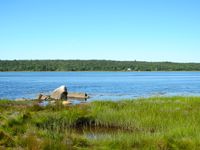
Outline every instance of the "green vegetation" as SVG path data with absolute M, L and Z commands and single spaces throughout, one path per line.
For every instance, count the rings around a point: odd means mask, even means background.
M 0 60 L 0 71 L 125 71 L 129 70 L 129 68 L 133 71 L 200 71 L 200 63 L 181 63 L 161 62 L 152 62 L 130 61 L 117 61 L 95 60 L 15 60 L 11 61 L 5 60 Z
M 183 150 L 192 149 L 198 149 L 200 145 L 200 97 L 154 97 L 154 98 L 131 100 L 123 100 L 119 102 L 103 101 L 99 101 L 72 106 L 63 106 L 59 101 L 54 105 L 43 107 L 38 106 L 36 101 L 17 102 L 4 100 L 0 101 L 0 149 L 31 149 L 35 150 L 40 149 L 100 149 L 153 149 L 164 150 L 179 149 Z

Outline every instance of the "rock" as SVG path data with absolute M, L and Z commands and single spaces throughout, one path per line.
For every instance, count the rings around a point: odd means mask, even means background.
M 67 99 L 67 95 L 68 95 L 66 86 L 62 86 L 54 90 L 50 96 L 50 98 L 57 100 L 64 99 L 64 100 Z
M 72 102 L 68 100 L 67 101 L 63 101 L 62 104 L 66 106 L 67 105 L 73 104 L 72 103 Z
M 49 96 L 43 95 L 42 94 L 41 100 L 48 100 L 49 98 Z
M 17 98 L 19 99 L 15 99 L 15 101 L 27 101 L 29 99 L 21 98 Z
M 42 94 L 40 94 L 35 98 L 38 100 L 40 100 L 42 96 Z
M 37 98 L 35 99 L 42 100 L 48 100 L 49 98 L 50 97 L 42 94 L 39 94 Z
M 90 97 L 86 94 L 88 93 L 68 93 L 68 98 L 75 99 L 87 99 Z

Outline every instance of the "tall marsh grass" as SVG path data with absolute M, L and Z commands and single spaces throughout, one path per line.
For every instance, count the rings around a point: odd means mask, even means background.
M 159 149 L 163 150 L 174 149 L 198 149 L 200 145 L 200 97 L 154 97 L 152 98 L 133 100 L 123 100 L 118 102 L 106 101 L 97 101 L 85 104 L 66 107 L 60 105 L 41 107 L 42 106 L 31 105 L 28 103 L 22 103 L 6 101 L 0 101 L 0 108 L 1 112 L 0 123 L 0 148 L 2 147 L 36 149 L 120 149 Z

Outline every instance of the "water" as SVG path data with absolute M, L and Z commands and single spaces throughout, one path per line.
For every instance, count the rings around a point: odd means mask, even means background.
M 34 98 L 40 93 L 45 93 L 49 94 L 53 90 L 58 87 L 62 85 L 66 85 L 69 92 L 86 92 L 91 96 L 91 100 L 116 100 L 133 98 L 144 97 L 157 96 L 164 95 L 162 96 L 185 95 L 200 95 L 200 72 L 0 72 L 0 99 L 6 98 L 7 99 L 13 99 L 25 97 L 26 98 Z

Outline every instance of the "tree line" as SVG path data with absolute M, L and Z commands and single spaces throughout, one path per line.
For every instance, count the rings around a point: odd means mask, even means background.
M 121 61 L 99 60 L 0 60 L 0 70 L 1 72 L 6 71 L 200 71 L 200 63 L 183 63 L 163 62 L 156 62 L 134 61 Z

